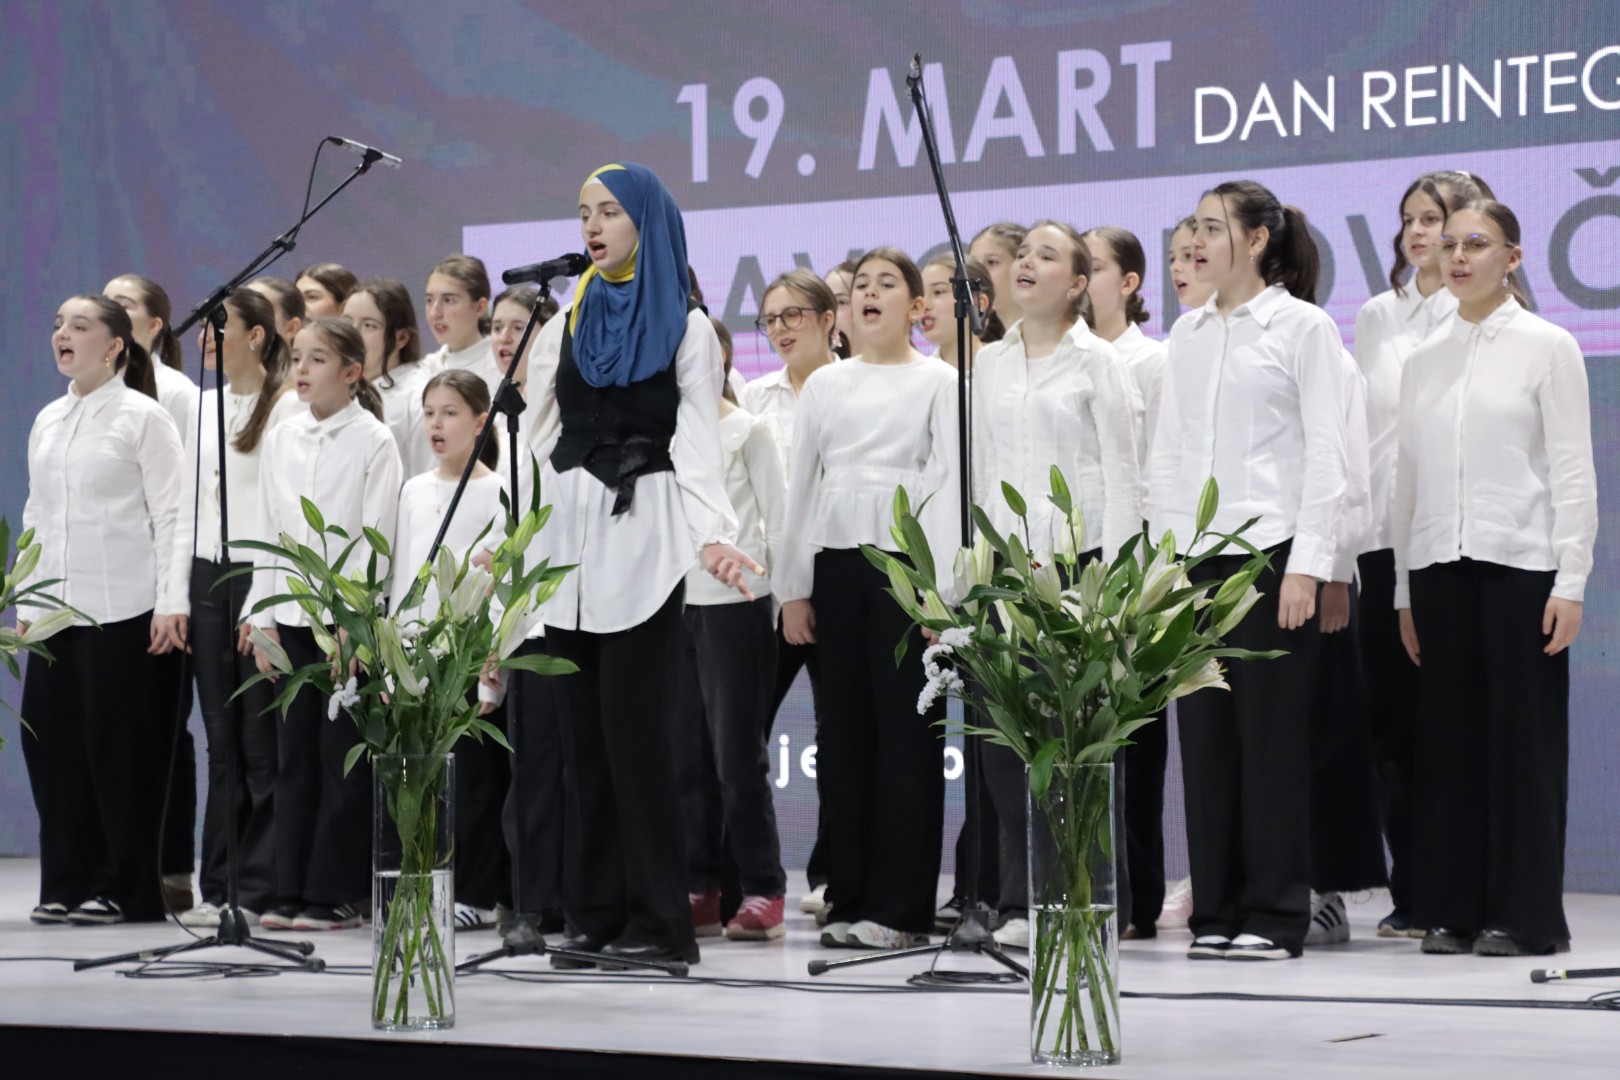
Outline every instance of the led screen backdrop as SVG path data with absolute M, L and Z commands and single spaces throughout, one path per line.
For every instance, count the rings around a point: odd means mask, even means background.
M 578 248 L 573 204 L 582 178 L 608 160 L 637 160 L 658 170 L 685 210 L 692 260 L 710 306 L 738 335 L 738 366 L 751 377 L 776 365 L 751 326 L 763 282 L 797 263 L 822 270 L 872 243 L 898 243 L 920 257 L 945 239 L 905 80 L 907 61 L 919 51 L 959 221 L 969 233 L 994 220 L 1048 217 L 1131 228 L 1149 249 L 1149 332 L 1168 330 L 1163 234 L 1214 181 L 1252 175 L 1307 212 L 1325 253 L 1323 302 L 1350 340 L 1357 307 L 1386 284 L 1400 191 L 1423 170 L 1464 167 L 1488 179 L 1525 225 L 1525 269 L 1540 311 L 1576 333 L 1587 355 L 1603 506 L 1615 496 L 1620 311 L 1620 28 L 1608 3 L 1249 2 L 927 3 L 481 4 L 456 14 L 429 3 L 285 3 L 244 6 L 200 2 L 0 3 L 0 314 L 0 336 L 12 370 L 0 403 L 0 511 L 16 521 L 26 493 L 25 440 L 33 415 L 63 388 L 48 355 L 49 324 L 61 299 L 134 269 L 166 283 L 180 315 L 296 218 L 318 139 L 342 134 L 403 157 L 401 170 L 373 169 L 306 228 L 282 272 L 327 259 L 420 286 L 440 256 L 466 249 L 500 269 Z M 1605 530 L 1574 662 L 1569 885 L 1620 891 L 1620 812 L 1612 804 L 1620 741 L 1610 721 L 1620 560 Z M 782 716 L 778 797 L 789 861 L 802 866 L 815 805 L 802 758 L 812 740 L 806 695 L 796 693 Z M 16 743 L 0 759 L 0 852 L 32 851 L 34 822 Z M 329 146 L 314 181 L 319 196 L 358 160 Z

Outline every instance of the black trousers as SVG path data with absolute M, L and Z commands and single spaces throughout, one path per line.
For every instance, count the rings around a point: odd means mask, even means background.
M 565 765 L 575 806 L 573 835 L 568 838 L 563 906 L 572 929 L 595 939 L 680 948 L 693 940 L 681 819 L 669 741 L 678 677 L 683 587 L 678 585 L 658 611 L 644 623 L 623 631 L 603 634 L 547 627 L 550 652 L 578 665 L 579 672 L 556 679 Z
M 511 780 L 511 754 L 491 739 L 478 740 L 467 734 L 455 745 L 455 894 L 457 900 L 486 910 L 511 899 L 511 867 L 503 831 L 503 810 Z M 507 715 L 503 705 L 484 719 L 506 733 Z
M 1129 910 L 1121 907 L 1121 918 L 1137 928 L 1139 936 L 1155 936 L 1156 923 L 1164 904 L 1166 889 L 1164 862 L 1163 816 L 1165 778 L 1169 751 L 1168 718 L 1161 716 L 1131 735 L 1132 741 L 1115 759 L 1129 780 L 1123 792 L 1116 791 L 1116 801 L 1122 806 L 1124 826 L 1123 843 L 1130 896 Z
M 1398 614 L 1394 608 L 1395 563 L 1393 550 L 1385 549 L 1361 555 L 1358 561 L 1361 583 L 1358 634 L 1361 646 L 1368 720 L 1378 781 L 1382 827 L 1389 854 L 1389 883 L 1393 906 L 1398 911 L 1410 913 L 1412 902 L 1413 789 L 1414 745 L 1417 716 L 1419 669 L 1411 661 L 1400 639 Z
M 998 906 L 1001 880 L 999 842 L 1000 826 L 983 765 L 983 757 L 986 744 L 981 736 L 963 735 L 963 761 L 964 817 L 955 846 L 955 895 L 959 898 L 974 897 L 994 910 Z
M 161 845 L 161 865 L 164 875 L 192 875 L 196 862 L 195 836 L 198 794 L 195 739 L 189 727 L 189 720 L 194 707 L 192 659 L 178 650 L 151 658 L 153 666 L 153 707 L 167 717 L 173 734 L 173 766 L 170 770 L 167 754 L 162 765 L 168 778 Z
M 822 686 L 816 645 L 794 645 L 787 642 L 777 627 L 777 654 L 774 691 L 765 734 L 768 739 L 781 705 L 801 670 L 807 670 L 811 689 L 815 722 L 814 731 L 819 750 L 822 734 Z M 815 780 L 818 801 L 817 833 L 806 867 L 808 883 L 813 888 L 825 885 L 827 881 L 827 806 L 819 768 Z
M 288 709 L 280 730 L 274 822 L 277 881 L 280 902 L 332 906 L 362 902 L 370 896 L 371 768 L 364 755 L 346 777 L 343 773 L 344 758 L 360 737 L 346 713 L 328 721 L 328 699 L 316 689 L 307 686 L 299 691 Z M 277 625 L 281 643 L 295 669 L 325 660 L 308 628 Z
M 214 586 L 218 577 L 242 565 L 194 559 L 191 572 L 189 639 L 206 740 L 208 780 L 204 813 L 200 891 L 204 901 L 222 906 L 228 899 L 227 869 L 228 841 L 234 824 L 237 847 L 238 904 L 248 910 L 263 913 L 278 900 L 274 837 L 274 798 L 278 775 L 278 720 L 270 708 L 275 692 L 271 684 L 260 682 L 232 701 L 232 694 L 257 673 L 253 658 L 237 652 L 237 628 L 251 580 L 244 575 Z
M 556 678 L 513 670 L 507 701 L 508 736 L 513 746 L 511 777 L 502 815 L 502 825 L 513 868 L 512 891 L 514 909 L 524 914 L 549 916 L 562 914 L 565 840 L 570 830 L 565 821 L 572 805 L 567 796 Z M 545 640 L 532 639 L 519 646 L 516 655 L 545 654 Z
M 1310 821 L 1312 860 L 1311 885 L 1317 892 L 1352 892 L 1380 887 L 1387 882 L 1372 739 L 1369 730 L 1358 625 L 1360 620 L 1358 591 L 1352 585 L 1350 626 L 1321 638 L 1314 706 L 1310 717 L 1311 771 Z
M 1502 928 L 1525 942 L 1544 945 L 1569 939 L 1562 901 L 1567 804 L 1569 652 L 1547 657 L 1541 619 L 1556 575 L 1464 559 L 1412 571 L 1410 578 L 1412 610 L 1421 650 L 1414 800 L 1414 918 L 1421 927 L 1443 927 L 1464 932 Z
M 1271 565 L 1255 583 L 1263 597 L 1225 640 L 1229 646 L 1254 650 L 1284 649 L 1287 654 L 1274 660 L 1226 661 L 1226 678 L 1231 690 L 1203 689 L 1178 701 L 1194 904 L 1189 926 L 1196 936 L 1255 934 L 1296 952 L 1302 947 L 1310 916 L 1310 751 L 1309 724 L 1320 639 L 1318 619 L 1289 632 L 1278 627 L 1279 593 L 1291 545 L 1287 542 L 1269 550 Z M 1199 565 L 1193 573 L 1197 582 L 1225 578 L 1241 568 L 1245 558 L 1221 556 Z
M 27 660 L 21 711 L 33 732 L 23 732 L 21 741 L 40 827 L 41 903 L 62 903 L 71 909 L 89 898 L 106 897 L 118 903 L 129 920 L 161 920 L 159 810 L 164 796 L 169 712 L 151 706 L 152 667 L 148 653 L 151 614 L 92 627 L 68 627 L 47 640 L 54 663 L 32 655 Z
M 822 550 L 815 557 L 813 597 L 825 707 L 817 766 L 828 811 L 829 871 L 828 896 L 838 921 L 869 920 L 893 929 L 921 933 L 932 931 L 941 857 L 944 795 L 942 733 L 937 723 L 944 716 L 944 701 L 936 701 L 925 715 L 918 715 L 917 702 L 926 681 L 921 660 L 923 636 L 886 591 L 889 579 L 857 549 Z M 903 636 L 911 643 L 906 655 L 897 666 L 894 651 Z
M 685 609 L 679 701 L 672 738 L 688 860 L 688 889 L 696 893 L 722 886 L 725 852 L 730 851 L 743 895 L 783 896 L 785 884 L 771 783 L 767 733 L 776 662 L 773 602 L 767 595 L 750 602 L 689 606 Z

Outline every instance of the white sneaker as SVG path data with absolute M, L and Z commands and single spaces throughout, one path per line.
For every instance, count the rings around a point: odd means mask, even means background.
M 1178 929 L 1187 928 L 1193 905 L 1191 877 L 1175 882 L 1168 892 L 1157 924 L 1160 929 Z
M 815 915 L 822 911 L 826 906 L 826 896 L 827 886 L 823 884 L 813 888 L 810 892 L 803 896 L 799 902 L 799 909 L 801 913 Z
M 493 909 L 482 909 L 469 904 L 459 902 L 455 904 L 454 924 L 457 931 L 473 931 L 487 929 L 496 925 L 496 915 Z
M 823 947 L 832 948 L 844 948 L 851 947 L 851 942 L 849 938 L 851 923 L 839 921 L 841 922 L 830 922 L 824 927 L 820 936 L 820 943 Z
M 883 950 L 894 950 L 927 944 L 926 935 L 892 929 L 868 920 L 861 920 L 850 926 L 846 940 L 849 947 Z
M 1311 947 L 1348 943 L 1351 937 L 1345 902 L 1337 892 L 1318 895 L 1313 892 L 1313 913 L 1309 929 L 1304 941 L 1304 946 Z
M 178 917 L 178 921 L 184 926 L 203 928 L 215 928 L 219 927 L 222 909 L 217 905 L 208 902 L 204 902 L 183 912 Z
M 1028 949 L 1030 940 L 1029 923 L 1027 918 L 1015 917 L 1006 920 L 993 933 L 994 940 L 1004 947 Z

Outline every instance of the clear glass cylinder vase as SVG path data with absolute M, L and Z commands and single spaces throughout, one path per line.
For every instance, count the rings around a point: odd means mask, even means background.
M 1033 1063 L 1086 1066 L 1114 1064 L 1121 1060 L 1118 996 L 1118 926 L 1113 827 L 1114 772 L 1112 764 L 1054 766 L 1047 791 L 1038 795 L 1031 787 L 1027 817 L 1031 932 L 1030 959 L 1031 1010 L 1030 1049 Z
M 375 1028 L 398 1031 L 447 1029 L 454 1025 L 455 946 L 454 941 L 454 755 L 376 758 L 372 760 L 374 795 L 373 832 L 373 958 L 372 1023 Z

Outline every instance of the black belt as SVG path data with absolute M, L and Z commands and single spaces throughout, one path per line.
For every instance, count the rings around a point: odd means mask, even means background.
M 636 481 L 641 475 L 674 470 L 667 443 L 662 445 L 648 436 L 634 435 L 611 441 L 563 433 L 550 456 L 551 466 L 560 474 L 577 467 L 583 467 L 593 476 L 616 493 L 612 513 L 615 517 L 628 510 L 632 503 Z

